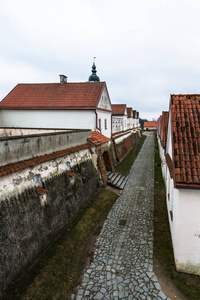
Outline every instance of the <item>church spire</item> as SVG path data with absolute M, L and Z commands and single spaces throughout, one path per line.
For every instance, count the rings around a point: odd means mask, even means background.
M 90 75 L 88 81 L 91 82 L 99 82 L 100 80 L 100 78 L 95 74 L 97 73 L 96 68 L 95 61 L 96 57 L 94 57 L 94 59 L 92 67 L 92 75 Z

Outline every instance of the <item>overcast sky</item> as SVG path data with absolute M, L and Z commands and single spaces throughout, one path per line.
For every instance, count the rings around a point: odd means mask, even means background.
M 124 103 L 140 112 L 140 118 L 157 119 L 163 110 L 168 110 L 170 94 L 187 93 L 200 93 L 200 0 L 126 0 L 120 1 L 114 0 L 11 0 L 0 0 L 0 100 L 2 100 L 17 83 L 40 83 L 59 82 L 59 73 L 68 76 L 68 82 L 86 82 L 90 75 L 94 55 L 96 59 L 97 74 L 101 81 L 106 81 L 112 103 Z

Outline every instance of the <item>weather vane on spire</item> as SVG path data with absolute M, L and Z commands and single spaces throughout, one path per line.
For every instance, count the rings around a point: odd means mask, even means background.
M 95 63 L 95 61 L 96 57 L 93 57 L 93 63 Z

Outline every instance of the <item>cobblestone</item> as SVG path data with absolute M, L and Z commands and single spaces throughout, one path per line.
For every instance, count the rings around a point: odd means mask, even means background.
M 153 135 L 148 135 L 142 148 L 130 171 L 125 189 L 112 208 L 102 229 L 98 240 L 96 246 L 93 263 L 84 271 L 82 282 L 78 288 L 76 295 L 72 295 L 71 299 L 153 299 L 170 300 L 162 291 L 157 278 L 153 271 L 153 229 L 154 175 L 154 139 Z

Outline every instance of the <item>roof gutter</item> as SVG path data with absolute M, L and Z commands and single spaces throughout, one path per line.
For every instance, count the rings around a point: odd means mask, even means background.
M 200 190 L 200 184 L 191 184 L 187 183 L 189 184 L 181 183 L 176 183 L 175 186 L 175 188 L 180 189 L 191 189 Z

